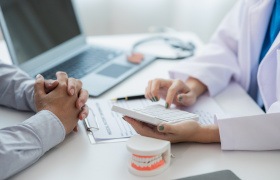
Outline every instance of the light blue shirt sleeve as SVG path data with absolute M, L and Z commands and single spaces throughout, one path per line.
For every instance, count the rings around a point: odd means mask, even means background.
M 0 179 L 5 179 L 26 168 L 38 160 L 44 153 L 64 140 L 65 136 L 65 130 L 63 125 L 61 122 L 52 112 L 44 110 L 40 112 L 23 122 L 17 125 L 0 129 Z M 20 110 L 36 111 L 34 100 L 34 81 L 27 74 L 15 67 L 10 65 L 4 64 L 0 62 L 0 105 Z M 9 119 L 4 119 L 0 116 L 0 121 L 9 121 Z
M 24 72 L 17 68 L 13 66 L 5 64 L 0 62 L 0 105 L 4 105 L 4 106 L 20 110 L 30 111 L 31 110 L 36 111 L 34 101 L 34 80 Z
M 40 112 L 18 125 L 0 129 L 0 179 L 5 179 L 26 168 L 31 165 L 39 159 L 44 153 L 64 140 L 65 136 L 65 130 L 63 125 L 59 119 L 55 115 L 49 111 L 44 110 Z

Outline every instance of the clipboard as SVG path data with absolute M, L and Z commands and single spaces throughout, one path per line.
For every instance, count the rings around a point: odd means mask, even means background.
M 83 122 L 88 136 L 90 141 L 92 144 L 96 143 L 96 142 L 93 136 L 94 131 L 98 131 L 99 129 L 98 121 L 97 120 L 94 114 L 92 109 L 89 107 L 88 106 L 89 110 L 89 114 L 87 118 L 85 118 Z
M 100 130 L 97 118 L 94 114 L 93 110 L 90 107 L 89 109 L 89 115 L 88 117 L 84 119 L 83 124 L 84 124 L 87 135 L 89 138 L 91 144 L 103 143 L 116 142 L 120 142 L 128 140 L 128 138 L 118 139 L 103 140 L 97 141 L 94 137 L 94 132 Z M 91 116 L 94 118 L 89 118 L 89 116 Z
M 125 141 L 129 138 L 118 139 L 114 139 L 102 140 L 96 141 L 98 140 L 94 139 L 94 132 L 99 131 L 100 129 L 97 118 L 94 114 L 93 110 L 90 107 L 89 110 L 89 114 L 87 118 L 85 118 L 83 122 L 86 130 L 87 135 L 91 144 L 101 143 L 118 142 Z
M 87 104 L 89 108 L 89 113 L 88 117 L 84 121 L 84 125 L 91 144 L 101 143 L 118 142 L 125 141 L 132 136 L 137 134 L 133 128 L 127 122 L 122 119 L 122 115 L 118 113 L 111 111 L 112 106 L 115 104 L 120 104 L 124 106 L 144 106 L 151 103 L 150 101 L 145 99 L 141 99 L 126 101 L 114 101 L 103 99 L 98 99 L 100 100 L 94 99 L 95 100 L 90 99 Z

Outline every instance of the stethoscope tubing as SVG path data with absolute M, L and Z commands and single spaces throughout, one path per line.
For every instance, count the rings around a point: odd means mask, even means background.
M 185 55 L 174 57 L 173 57 L 155 56 L 155 59 L 166 60 L 180 60 L 188 58 L 194 55 L 195 46 L 193 43 L 189 42 L 188 43 L 188 47 L 184 46 L 184 42 L 183 41 L 179 39 L 174 37 L 160 36 L 155 36 L 151 37 L 145 38 L 141 40 L 140 40 L 133 45 L 131 49 L 131 53 L 133 53 L 137 47 L 144 44 L 145 43 L 157 40 L 163 40 L 169 45 L 173 48 L 176 49 L 181 49 L 182 51 L 186 51 L 188 52 L 187 55 Z M 172 41 L 175 42 L 177 42 L 177 45 L 171 43 Z

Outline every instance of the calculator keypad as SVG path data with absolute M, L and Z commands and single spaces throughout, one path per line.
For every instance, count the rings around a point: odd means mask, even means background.
M 144 108 L 138 109 L 134 109 L 135 111 L 152 116 L 156 118 L 160 119 L 164 121 L 171 122 L 179 121 L 189 119 L 197 119 L 197 115 L 184 111 L 176 109 L 167 109 L 164 107 L 160 105 L 151 105 L 153 106 L 148 106 Z

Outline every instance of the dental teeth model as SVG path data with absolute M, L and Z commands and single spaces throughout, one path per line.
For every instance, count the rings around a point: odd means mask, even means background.
M 131 154 L 131 159 L 129 163 L 129 171 L 134 174 L 140 176 L 151 176 L 156 175 L 162 172 L 169 167 L 171 154 L 170 151 L 170 143 L 171 142 L 162 140 L 137 135 L 132 137 L 127 141 L 127 148 L 128 150 Z

